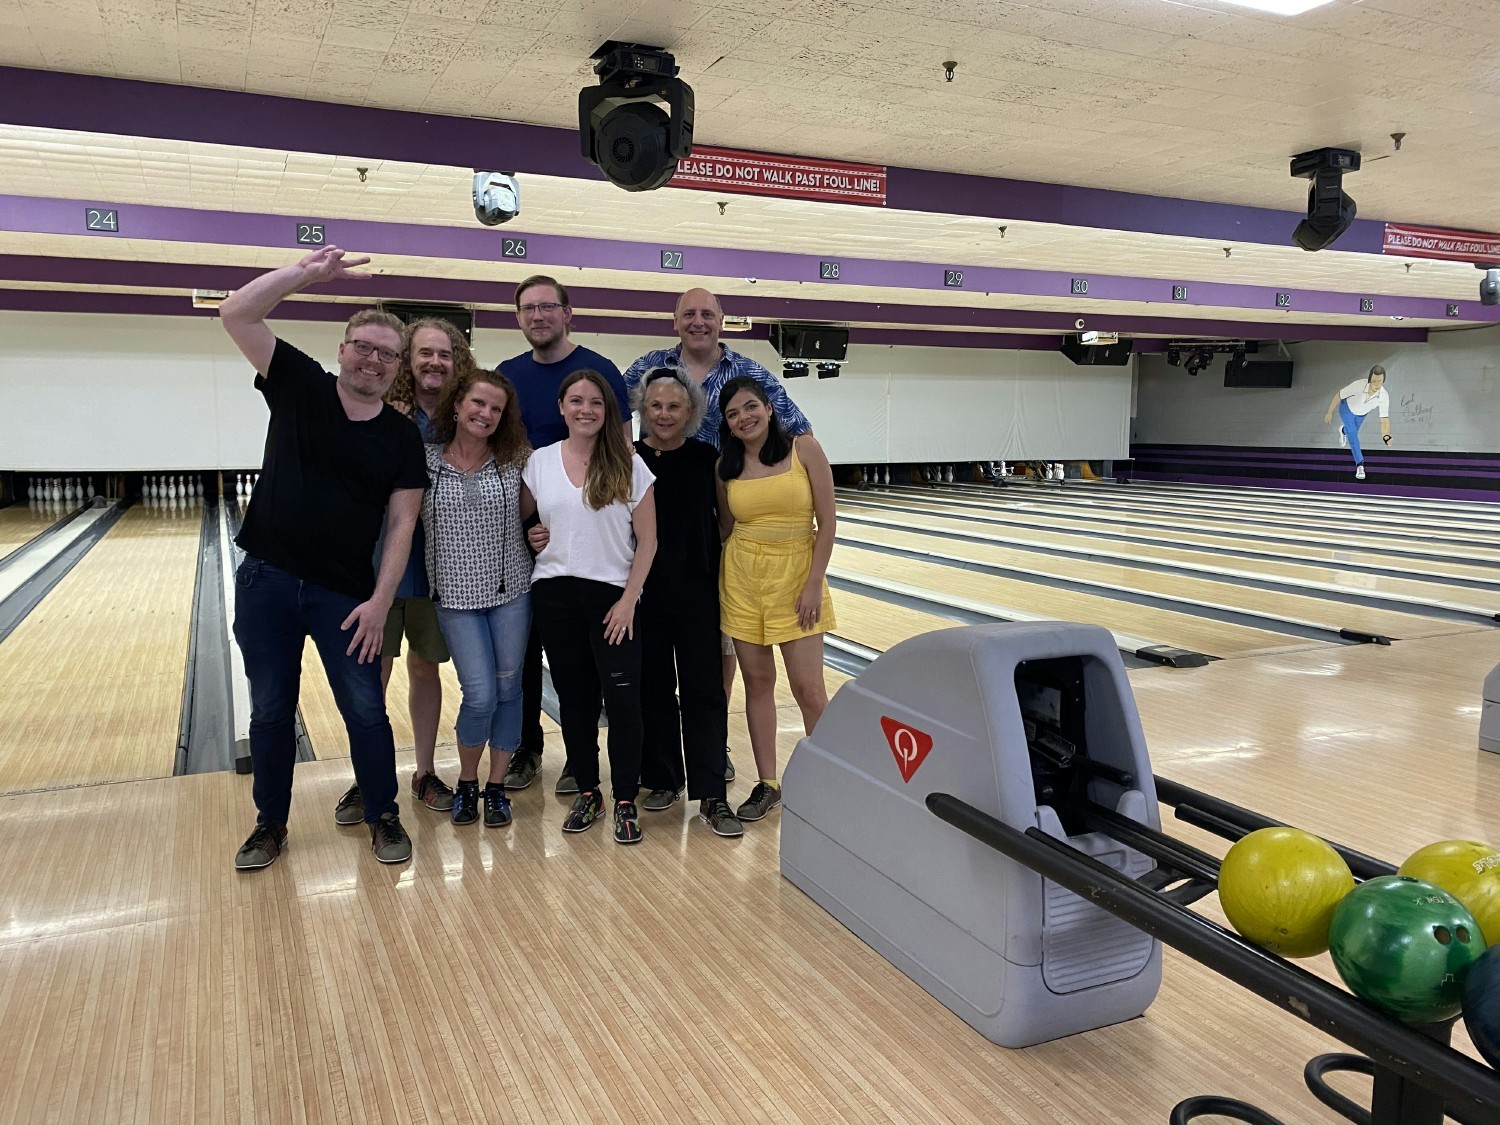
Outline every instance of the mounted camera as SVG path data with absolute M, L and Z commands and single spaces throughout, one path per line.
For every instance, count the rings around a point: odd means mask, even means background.
M 516 218 L 520 212 L 520 190 L 517 177 L 511 173 L 475 170 L 472 190 L 474 210 L 477 219 L 486 226 L 497 226 Z
M 1347 230 L 1357 215 L 1356 202 L 1342 190 L 1342 178 L 1345 173 L 1358 171 L 1361 165 L 1361 154 L 1350 149 L 1324 148 L 1301 153 L 1291 158 L 1290 175 L 1313 181 L 1309 190 L 1307 218 L 1299 223 L 1292 236 L 1293 241 L 1307 251 L 1324 250 Z
M 691 154 L 695 97 L 690 87 L 675 76 L 680 72 L 672 55 L 661 48 L 608 41 L 592 55 L 600 85 L 582 89 L 579 94 L 579 131 L 583 156 L 598 167 L 608 181 L 628 191 L 654 190 L 669 182 L 680 160 Z

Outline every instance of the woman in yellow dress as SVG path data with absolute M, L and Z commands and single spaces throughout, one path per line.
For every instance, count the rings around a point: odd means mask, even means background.
M 759 820 L 781 803 L 776 754 L 776 669 L 773 646 L 779 646 L 806 732 L 810 733 L 827 705 L 823 666 L 823 633 L 836 626 L 825 576 L 834 544 L 835 506 L 832 473 L 826 455 L 810 433 L 791 438 L 784 432 L 759 382 L 747 376 L 727 382 L 718 396 L 722 418 L 718 477 L 720 529 L 725 541 L 720 574 L 721 628 L 734 642 L 746 691 L 746 716 L 759 780 L 736 814 L 743 821 Z

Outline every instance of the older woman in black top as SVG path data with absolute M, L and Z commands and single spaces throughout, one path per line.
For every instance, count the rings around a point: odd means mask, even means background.
M 740 836 L 743 828 L 726 801 L 727 702 L 721 674 L 718 584 L 720 546 L 714 473 L 718 453 L 711 445 L 686 436 L 697 431 L 707 405 L 701 385 L 676 368 L 660 368 L 648 373 L 632 391 L 632 406 L 641 418 L 643 435 L 635 449 L 655 477 L 658 548 L 642 594 L 639 617 L 642 642 L 643 786 L 651 790 L 642 807 L 656 812 L 671 807 L 683 790 L 685 757 L 688 796 L 700 802 L 699 818 L 720 836 Z

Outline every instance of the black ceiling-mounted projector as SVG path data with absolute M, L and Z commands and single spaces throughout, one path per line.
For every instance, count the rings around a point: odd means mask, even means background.
M 675 76 L 680 72 L 672 55 L 661 48 L 608 41 L 593 54 L 600 85 L 582 89 L 579 94 L 579 132 L 583 156 L 598 167 L 608 181 L 628 191 L 651 191 L 668 183 L 679 161 L 692 153 L 694 98 L 692 88 Z

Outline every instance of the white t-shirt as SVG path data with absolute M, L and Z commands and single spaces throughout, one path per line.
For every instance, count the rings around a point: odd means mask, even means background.
M 1340 397 L 1346 401 L 1351 413 L 1363 417 L 1378 406 L 1380 419 L 1388 418 L 1389 406 L 1389 398 L 1384 386 L 1367 398 L 1365 391 L 1367 379 L 1359 379 L 1349 384 L 1341 390 Z
M 631 503 L 614 502 L 597 511 L 586 506 L 583 490 L 569 482 L 562 460 L 562 442 L 535 451 L 523 471 L 522 478 L 536 500 L 540 522 L 549 530 L 549 545 L 535 558 L 532 581 L 556 577 L 578 577 L 625 587 L 634 556 L 635 540 L 631 522 L 633 511 L 654 483 L 653 475 L 638 455 L 632 453 Z

